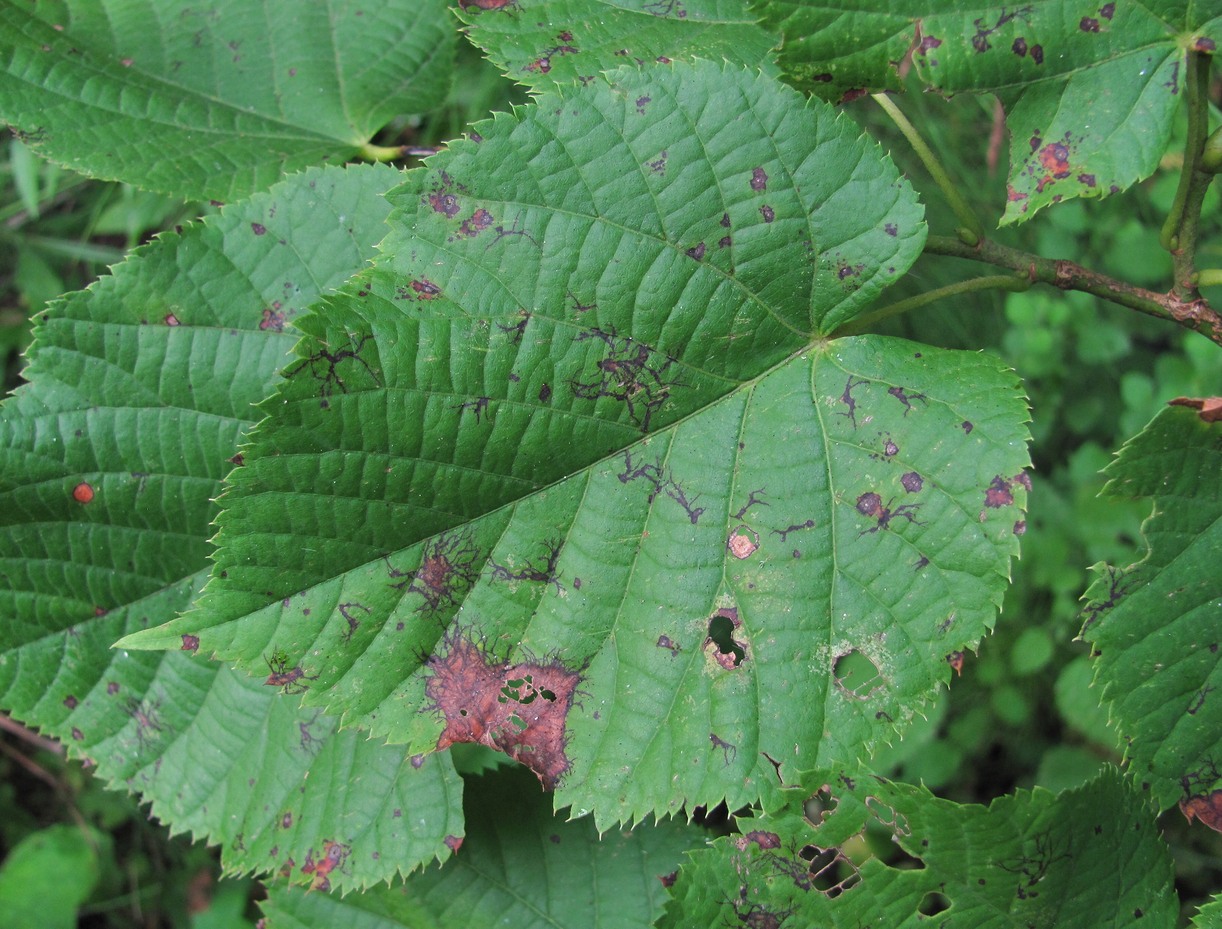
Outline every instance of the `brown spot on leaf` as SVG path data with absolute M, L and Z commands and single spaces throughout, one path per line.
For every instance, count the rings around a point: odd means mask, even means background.
M 1080 30 L 1085 32 L 1096 33 L 1100 33 L 1100 24 L 1097 19 L 1090 17 L 1083 17 L 1080 21 L 1079 26 Z
M 1025 57 L 1028 51 L 1028 45 L 1024 37 L 1018 37 L 1013 41 L 1011 49 L 1014 54 L 1020 57 Z
M 1178 805 L 1190 824 L 1195 818 L 1215 831 L 1222 832 L 1222 789 L 1215 789 L 1208 793 L 1191 796 L 1180 800 Z
M 1222 397 L 1196 398 L 1178 397 L 1169 401 L 1169 405 L 1186 407 L 1197 410 L 1201 419 L 1205 422 L 1209 423 L 1222 421 Z
M 1106 19 L 1111 20 L 1113 17 L 1115 9 L 1115 2 L 1109 2 L 1100 7 L 1099 12 L 1100 16 Z
M 200 642 L 198 636 L 189 634 L 183 634 L 181 650 L 194 652 L 198 650 Z
M 686 254 L 693 259 L 698 261 L 703 259 L 706 249 L 705 242 L 701 242 L 696 245 L 686 250 Z
M 751 188 L 756 191 L 766 191 L 768 176 L 762 167 L 753 167 L 750 183 Z
M 1097 182 L 1096 176 L 1092 174 L 1083 173 L 1078 175 L 1077 180 L 1081 183 L 1088 187 L 1094 188 L 1096 186 Z
M 1202 53 L 1206 53 L 1210 54 L 1216 51 L 1216 44 L 1214 40 L 1208 37 L 1197 37 L 1193 44 L 1193 50 Z
M 1040 163 L 1051 173 L 1053 177 L 1058 179 L 1066 177 L 1070 174 L 1070 166 L 1068 162 L 1069 152 L 1068 148 L 1064 143 L 1056 142 L 1044 146 L 1039 153 Z
M 341 870 L 351 851 L 351 846 L 326 839 L 323 844 L 323 850 L 319 857 L 315 859 L 313 849 L 309 851 L 305 862 L 300 869 L 302 873 L 312 875 L 311 889 L 325 892 L 331 889 L 329 874 L 338 868 Z
M 731 532 L 727 540 L 727 548 L 734 557 L 742 560 L 751 556 L 759 547 L 759 537 L 755 531 L 744 525 L 741 525 Z
M 1044 52 L 1040 44 L 1037 44 L 1031 47 L 1031 56 L 1033 61 L 1038 65 L 1042 65 L 1044 58 Z
M 886 234 L 893 237 L 897 236 L 898 232 L 897 226 L 893 223 L 886 223 L 884 227 Z
M 1013 530 L 1014 535 L 1021 536 L 1025 534 L 1027 525 L 1025 520 L 1019 520 L 1014 523 Z
M 905 490 L 910 493 L 917 493 L 921 491 L 923 487 L 923 480 L 917 472 L 907 472 L 901 478 L 901 483 Z
M 760 213 L 765 223 L 773 223 L 775 216 L 774 210 L 769 205 L 765 204 L 760 207 Z
M 425 690 L 432 702 L 429 709 L 441 713 L 446 724 L 436 746 L 440 750 L 462 742 L 480 744 L 509 755 L 532 770 L 547 789 L 554 789 L 570 766 L 566 753 L 565 723 L 581 675 L 566 668 L 558 661 L 509 663 L 497 661 L 459 630 L 444 637 L 445 652 L 428 658 L 431 673 Z
M 947 663 L 953 668 L 957 675 L 960 675 L 966 657 L 962 651 L 954 651 L 946 656 Z
M 998 508 L 1013 504 L 1012 483 L 999 475 L 994 477 L 985 493 L 985 506 L 992 508 Z
M 251 228 L 253 233 L 257 236 L 261 236 L 267 233 L 266 226 L 256 222 L 251 222 Z

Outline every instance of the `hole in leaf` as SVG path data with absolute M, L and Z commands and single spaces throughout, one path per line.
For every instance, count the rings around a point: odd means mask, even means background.
M 873 691 L 881 686 L 881 680 L 878 669 L 871 659 L 857 649 L 853 649 L 837 658 L 833 667 L 833 674 L 836 685 L 848 694 L 860 699 L 868 697 Z
M 853 887 L 860 879 L 860 875 L 855 865 L 844 856 L 838 848 L 823 848 L 813 845 L 807 845 L 801 849 L 798 856 L 809 862 L 808 868 L 811 886 L 829 898 L 834 898 Z
M 942 893 L 931 891 L 926 893 L 918 906 L 918 911 L 922 916 L 931 917 L 950 909 L 950 902 Z
M 835 810 L 839 801 L 833 796 L 828 786 L 824 785 L 804 802 L 804 816 L 811 825 L 817 827 L 828 819 Z
M 718 613 L 711 618 L 708 625 L 708 639 L 716 648 L 719 655 L 718 660 L 724 667 L 738 667 L 746 657 L 746 650 L 743 645 L 733 639 L 734 623 L 729 616 Z

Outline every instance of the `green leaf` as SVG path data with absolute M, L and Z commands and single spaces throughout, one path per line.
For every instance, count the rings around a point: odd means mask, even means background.
M 137 790 L 172 827 L 224 843 L 224 863 L 235 871 L 289 867 L 294 881 L 317 883 L 317 869 L 301 870 L 331 844 L 348 857 L 331 881 L 353 887 L 383 880 L 448 852 L 444 838 L 461 832 L 459 781 L 446 758 L 426 764 L 349 732 L 336 733 L 336 722 L 277 695 L 277 689 L 183 653 L 133 654 L 110 647 L 123 634 L 167 621 L 191 604 L 206 574 L 216 497 L 259 400 L 267 396 L 296 336 L 283 329 L 321 293 L 340 284 L 372 256 L 389 208 L 380 195 L 400 177 L 388 167 L 308 171 L 180 233 L 161 236 L 87 291 L 70 295 L 41 317 L 25 385 L 0 408 L 0 564 L 6 583 L 0 594 L 0 703 L 18 717 L 59 737 L 109 781 Z
M 854 771 L 833 771 L 805 781 L 818 789 L 788 792 L 788 806 L 776 814 L 739 821 L 740 835 L 718 839 L 710 850 L 694 852 L 680 872 L 660 927 L 729 924 L 845 927 L 877 925 L 906 929 L 930 925 L 976 929 L 1017 929 L 1023 927 L 1090 929 L 1133 925 L 1169 929 L 1177 924 L 1178 904 L 1172 885 L 1173 861 L 1145 801 L 1113 767 L 1088 784 L 1056 795 L 1039 788 L 996 799 L 989 806 L 961 805 L 934 797 L 929 791 Z M 886 863 L 870 853 L 866 836 L 889 838 L 902 852 L 899 862 Z
M 677 870 L 682 854 L 700 843 L 700 831 L 671 821 L 600 836 L 589 821 L 567 822 L 553 818 L 546 798 L 525 772 L 509 770 L 474 781 L 465 806 L 469 839 L 441 869 L 422 872 L 395 886 L 374 888 L 345 898 L 274 888 L 262 905 L 269 929 L 319 929 L 336 926 L 353 926 L 362 929 L 443 929 L 457 925 L 472 929 L 492 926 L 624 929 L 649 926 L 661 912 L 666 893 L 660 879 Z
M 0 6 L 0 113 L 39 154 L 81 172 L 187 198 L 235 199 L 268 187 L 284 174 L 319 162 L 351 159 L 389 119 L 404 112 L 424 112 L 440 104 L 450 89 L 455 37 L 444 0 L 359 0 L 339 6 L 278 0 L 224 0 L 197 7 L 118 0 L 63 0 L 53 4 L 22 1 Z
M 699 58 L 728 62 L 776 75 L 771 53 L 777 38 L 758 26 L 743 0 L 523 0 L 501 5 L 483 0 L 465 0 L 458 17 L 468 24 L 468 34 L 511 79 L 540 90 L 577 81 L 589 81 L 601 73 L 635 61 L 639 65 Z M 643 108 L 649 100 L 636 104 Z
M 5 926 L 14 929 L 71 929 L 77 926 L 77 909 L 92 893 L 99 877 L 98 844 L 107 837 L 72 826 L 54 825 L 28 836 L 14 847 L 0 866 L 0 908 Z
M 1155 512 L 1142 527 L 1149 551 L 1143 560 L 1129 567 L 1095 566 L 1099 576 L 1087 592 L 1082 635 L 1099 652 L 1094 679 L 1126 744 L 1126 756 L 1134 777 L 1149 785 L 1162 808 L 1179 799 L 1182 808 L 1217 828 L 1221 823 L 1209 813 L 1207 799 L 1222 777 L 1215 766 L 1222 760 L 1222 706 L 1216 696 L 1222 684 L 1217 625 L 1222 583 L 1216 567 L 1222 544 L 1222 424 L 1206 422 L 1189 408 L 1173 407 L 1160 412 L 1143 432 L 1126 444 L 1105 473 L 1111 478 L 1102 493 L 1107 496 L 1150 499 Z
M 1208 903 L 1202 906 L 1194 916 L 1192 923 L 1193 929 L 1217 929 L 1222 926 L 1222 898 L 1215 894 Z
M 1145 4 L 1048 0 L 1005 6 L 978 4 L 928 16 L 929 4 L 891 3 L 886 12 L 847 13 L 839 7 L 782 0 L 758 0 L 765 28 L 783 31 L 781 66 L 802 82 L 810 82 L 820 93 L 836 96 L 850 88 L 899 89 L 896 67 L 910 47 L 920 79 L 941 93 L 995 92 L 1005 105 L 1011 144 L 1011 164 L 1004 224 L 1024 220 L 1048 204 L 1080 196 L 1103 196 L 1126 188 L 1153 173 L 1167 147 L 1183 81 L 1186 49 L 1209 49 L 1222 40 L 1222 16 L 1208 6 L 1165 0 Z
M 619 74 L 477 126 L 479 141 L 458 142 L 393 195 L 399 209 L 379 267 L 300 324 L 310 334 L 224 498 L 217 569 L 197 612 L 125 640 L 125 648 L 170 647 L 191 634 L 205 651 L 252 669 L 267 666 L 313 704 L 420 752 L 467 740 L 498 748 L 529 765 L 577 815 L 594 810 L 600 825 L 727 799 L 731 809 L 767 796 L 790 769 L 857 756 L 902 729 L 950 672 L 946 656 L 977 642 L 992 622 L 1023 524 L 1026 409 L 1013 374 L 993 358 L 871 336 L 830 341 L 820 335 L 850 318 L 917 256 L 924 233 L 918 206 L 890 162 L 845 119 L 767 78 L 706 64 Z

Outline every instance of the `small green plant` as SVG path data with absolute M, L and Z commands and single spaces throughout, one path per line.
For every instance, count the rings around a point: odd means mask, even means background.
M 265 878 L 267 925 L 420 924 L 893 925 L 1177 925 L 1173 862 L 1155 817 L 1178 805 L 1187 821 L 1222 828 L 1222 709 L 1216 699 L 1222 444 L 1216 376 L 1222 321 L 1212 304 L 1210 79 L 1222 18 L 1186 5 L 1060 0 L 933 10 L 909 2 L 842 13 L 800 2 L 729 0 L 393 0 L 344 6 L 225 2 L 203 8 L 92 1 L 0 9 L 0 112 L 30 150 L 76 171 L 180 198 L 226 201 L 216 214 L 161 235 L 39 317 L 22 385 L 1 409 L 4 507 L 0 706 L 59 740 L 175 829 L 220 845 L 225 868 Z M 1012 658 L 990 672 L 996 713 L 1017 728 L 1033 715 L 1021 685 L 1052 667 L 1062 714 L 1087 731 L 1105 714 L 1124 745 L 1126 770 L 1063 756 L 1062 791 L 1016 789 L 981 808 L 883 775 L 950 775 L 895 742 L 941 739 L 921 718 L 943 714 L 942 690 L 992 632 L 1021 542 L 1031 546 L 1119 436 L 1097 425 L 1077 361 L 1108 371 L 1139 339 L 1166 340 L 1191 332 L 1173 381 L 1201 389 L 1164 398 L 1137 365 L 1115 377 L 1141 419 L 1107 471 L 1106 497 L 1136 498 L 1151 515 L 1123 548 L 1083 528 L 1063 557 L 1037 557 L 1056 609 L 1000 630 Z M 1021 236 L 1040 211 L 1074 217 L 1044 228 L 1057 248 L 1086 237 L 1082 201 L 1121 196 L 1183 152 L 1161 225 L 1118 211 L 1117 246 L 1160 255 L 1166 271 L 1112 258 L 1102 269 L 1051 255 Z M 965 326 L 949 338 L 944 321 L 1001 296 L 1013 324 L 1000 341 L 1066 408 L 1034 419 L 1036 461 L 1065 424 L 1076 455 L 1029 517 L 1031 420 L 1022 378 Z M 906 87 L 997 102 L 991 158 L 1010 140 L 1008 176 L 984 193 L 970 190 L 937 108 L 890 94 Z M 529 100 L 457 128 L 451 91 L 458 44 L 469 39 Z M 1053 662 L 1091 553 L 1102 548 L 1079 624 L 1090 666 Z M 511 91 L 481 77 L 466 85 L 466 106 L 479 112 Z M 1130 327 L 1103 320 L 1086 294 L 1144 317 Z M 973 745 L 968 715 L 952 723 L 947 745 Z M 877 138 L 932 192 L 920 195 Z M 1005 210 L 992 231 L 976 200 Z M 432 153 L 407 171 L 386 164 Z

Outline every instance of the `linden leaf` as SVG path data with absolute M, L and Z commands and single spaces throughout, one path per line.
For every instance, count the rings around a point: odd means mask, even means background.
M 389 167 L 310 170 L 196 225 L 157 238 L 87 290 L 64 297 L 39 319 L 25 384 L 0 407 L 0 547 L 6 582 L 0 594 L 0 703 L 11 715 L 58 737 L 107 781 L 136 792 L 170 828 L 221 843 L 223 864 L 232 871 L 282 870 L 290 880 L 315 886 L 328 845 L 345 861 L 328 879 L 336 886 L 364 887 L 449 854 L 446 836 L 461 835 L 461 784 L 447 757 L 409 760 L 403 752 L 371 741 L 245 675 L 193 657 L 194 641 L 181 638 L 171 654 L 135 654 L 110 647 L 123 634 L 166 622 L 189 606 L 207 574 L 215 499 L 258 402 L 268 394 L 296 336 L 283 330 L 322 292 L 343 282 L 372 256 L 389 208 L 380 195 L 400 177 Z
M 312 929 L 359 925 L 365 929 L 479 929 L 497 926 L 549 929 L 631 929 L 652 925 L 666 898 L 663 880 L 677 869 L 684 853 L 701 843 L 703 831 L 671 821 L 600 836 L 589 821 L 566 822 L 553 816 L 546 798 L 523 772 L 506 771 L 474 781 L 465 804 L 468 837 L 441 868 L 424 871 L 390 887 L 376 887 L 346 898 L 273 887 L 262 907 L 270 926 Z
M 1098 197 L 1127 188 L 1154 172 L 1170 140 L 1173 117 L 1179 105 L 1188 49 L 1209 53 L 1222 41 L 1222 14 L 1208 4 L 1187 4 L 1173 0 L 1138 3 L 1066 0 L 1035 0 L 1017 5 L 956 4 L 954 10 L 931 12 L 929 3 L 898 0 L 876 10 L 846 12 L 841 5 L 801 0 L 753 0 L 765 28 L 783 32 L 780 60 L 783 69 L 815 92 L 834 98 L 859 88 L 900 89 L 898 68 L 908 53 L 920 80 L 942 93 L 995 92 L 1004 105 L 1011 144 L 1011 164 L 1003 224 L 1025 220 L 1046 205 L 1079 196 Z
M 803 780 L 811 789 L 785 791 L 786 804 L 774 812 L 738 820 L 739 834 L 717 839 L 710 848 L 692 853 L 675 882 L 660 928 L 713 925 L 853 927 L 872 924 L 907 929 L 932 924 L 992 929 L 1033 926 L 1096 929 L 1133 925 L 1169 929 L 1177 925 L 1178 905 L 1173 889 L 1173 863 L 1142 795 L 1110 766 L 1090 783 L 1055 795 L 1041 788 L 1004 796 L 985 806 L 959 804 L 937 798 L 924 788 L 891 782 L 859 770 L 828 770 Z M 882 833 L 901 850 L 900 858 L 871 854 L 872 838 Z
M 392 118 L 405 112 L 423 113 L 441 104 L 451 85 L 455 36 L 444 0 L 357 0 L 339 5 L 278 0 L 213 0 L 207 4 L 147 3 L 130 0 L 62 0 L 56 3 L 19 2 L 0 4 L 0 113 L 39 154 L 78 171 L 181 197 L 236 199 L 265 188 L 289 172 L 329 160 L 349 160 Z
M 1124 739 L 1126 757 L 1135 778 L 1148 783 L 1161 808 L 1178 801 L 1186 814 L 1219 829 L 1222 803 L 1222 706 L 1214 695 L 1222 685 L 1222 661 L 1217 630 L 1222 584 L 1216 557 L 1222 546 L 1222 426 L 1178 405 L 1160 412 L 1143 432 L 1126 444 L 1105 472 L 1110 479 L 1102 494 L 1152 500 L 1154 510 L 1142 529 L 1149 550 L 1142 560 L 1127 567 L 1100 565 L 1094 569 L 1100 575 L 1087 592 L 1082 635 L 1097 651 L 1095 676 L 1112 721 Z
M 825 334 L 854 317 L 917 256 L 925 232 L 913 193 L 884 155 L 846 119 L 766 77 L 705 64 L 620 73 L 484 123 L 391 195 L 398 209 L 377 266 L 299 325 L 308 335 L 231 483 L 220 521 L 218 568 L 196 612 L 125 640 L 125 647 L 174 647 L 187 634 L 204 650 L 304 692 L 303 700 L 419 752 L 470 741 L 521 760 L 578 813 L 595 810 L 600 825 L 727 799 L 732 808 L 769 796 L 794 771 L 830 759 L 855 758 L 902 729 L 950 672 L 947 656 L 975 645 L 992 623 L 1024 523 L 1026 410 L 1016 379 L 997 359 L 874 336 L 830 340 Z
M 486 7 L 480 2 L 465 0 L 458 17 L 468 24 L 468 34 L 511 79 L 537 89 L 578 81 L 588 81 L 600 73 L 634 62 L 640 65 L 691 59 L 723 60 L 776 75 L 771 53 L 777 39 L 759 26 L 743 0 L 523 0 Z M 643 109 L 650 101 L 646 96 L 636 102 Z

